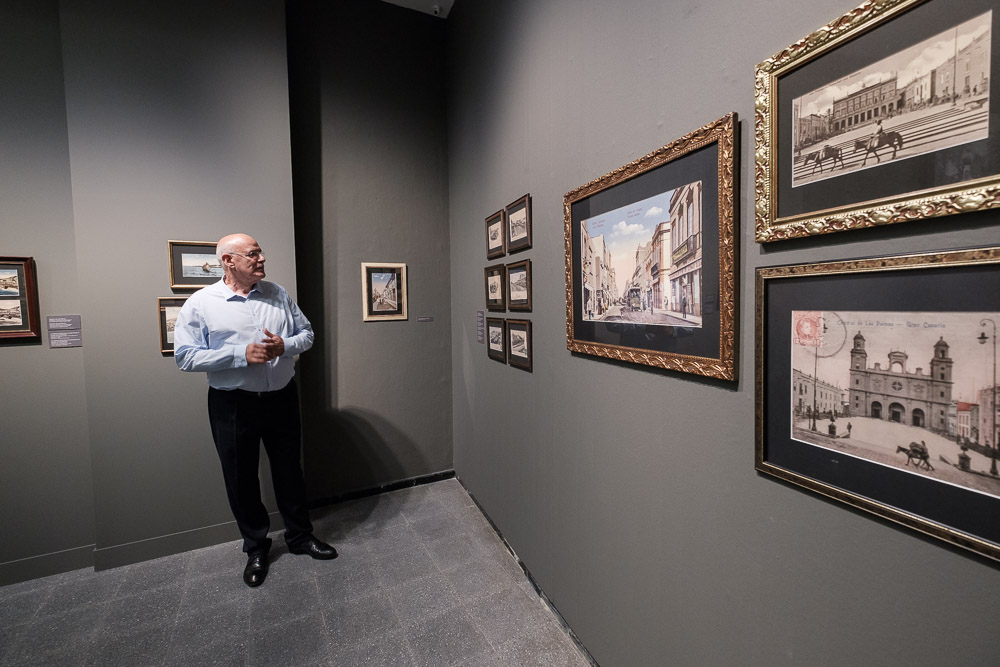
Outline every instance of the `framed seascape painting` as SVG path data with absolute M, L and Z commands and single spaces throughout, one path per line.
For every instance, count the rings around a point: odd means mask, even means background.
M 501 318 L 486 318 L 487 348 L 488 356 L 493 359 L 502 363 L 506 363 L 506 336 L 505 321 Z
M 160 347 L 161 353 L 172 355 L 174 350 L 174 329 L 178 314 L 188 297 L 157 297 L 157 302 L 159 329 Z
M 508 319 L 506 325 L 508 350 L 507 351 L 507 364 L 532 372 L 532 349 L 531 322 L 527 320 L 513 319 Z
M 507 291 L 508 309 L 512 311 L 531 311 L 532 305 L 531 260 L 527 260 L 506 264 Z
M 735 380 L 736 274 L 736 213 L 737 115 L 732 113 L 564 195 L 564 220 L 567 348 L 575 352 L 727 380 Z
M 171 289 L 186 290 L 194 290 L 217 282 L 224 274 L 222 264 L 216 256 L 216 242 L 179 241 L 171 240 L 168 244 L 170 283 Z
M 494 259 L 506 255 L 506 238 L 505 229 L 506 219 L 504 210 L 501 210 L 488 217 L 485 221 L 487 248 L 487 259 Z
M 33 257 L 0 257 L 0 343 L 10 341 L 30 342 L 39 340 L 41 334 L 35 266 Z
M 363 310 L 363 321 L 407 320 L 407 307 L 406 263 L 369 263 L 363 262 L 361 267 Z
M 530 194 L 526 194 L 507 206 L 505 210 L 506 226 L 506 251 L 511 253 L 531 248 L 532 244 L 531 199 Z
M 990 558 L 1000 560 L 1000 477 L 998 473 L 997 328 L 1000 323 L 1000 247 L 756 269 L 756 425 L 755 466 L 759 471 Z
M 484 280 L 487 306 L 487 310 L 502 312 L 506 310 L 506 282 L 505 267 L 502 263 L 497 265 L 489 266 L 484 269 Z
M 1000 51 L 992 47 L 1000 0 L 870 0 L 756 66 L 755 89 L 755 240 L 765 242 L 1000 207 L 1000 123 L 991 120 L 990 110 L 994 83 L 991 73 Z

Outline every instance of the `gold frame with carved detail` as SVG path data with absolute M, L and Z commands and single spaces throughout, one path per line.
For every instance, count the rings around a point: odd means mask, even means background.
M 736 379 L 736 286 L 737 264 L 736 242 L 737 212 L 736 202 L 738 151 L 738 115 L 733 112 L 642 157 L 569 192 L 564 196 L 565 282 L 567 348 L 573 352 L 731 381 Z M 712 325 L 701 329 L 684 329 L 668 326 L 655 327 L 666 331 L 652 331 L 653 327 L 631 339 L 659 337 L 699 341 L 709 354 L 690 354 L 670 349 L 669 343 L 659 347 L 617 344 L 589 338 L 577 330 L 575 294 L 578 290 L 577 277 L 581 268 L 574 259 L 574 229 L 580 220 L 574 220 L 573 205 L 621 186 L 628 186 L 630 181 L 661 168 L 684 170 L 688 159 L 703 159 L 702 149 L 717 150 L 717 158 L 710 169 L 717 180 L 717 192 L 705 191 L 705 199 L 714 198 L 713 207 L 717 205 L 718 220 L 703 220 L 703 231 L 711 226 L 711 238 L 718 238 L 709 255 L 719 261 L 710 270 L 717 278 L 717 289 L 713 284 L 710 294 L 706 287 L 703 300 L 707 314 L 711 308 Z M 618 324 L 625 328 L 643 326 L 634 324 Z
M 755 148 L 755 240 L 761 243 L 963 213 L 1000 207 L 1000 175 L 996 174 L 905 192 L 900 192 L 852 203 L 780 216 L 778 210 L 779 161 L 777 148 L 779 132 L 791 132 L 790 128 L 778 127 L 780 79 L 846 45 L 852 40 L 881 27 L 920 5 L 945 0 L 869 0 L 861 5 L 760 63 L 755 69 L 755 119 L 754 126 Z
M 831 437 L 829 446 L 820 446 L 796 439 L 791 424 L 792 396 L 797 394 L 791 369 L 792 313 L 797 310 L 835 311 L 853 310 L 877 313 L 884 309 L 906 311 L 912 306 L 921 310 L 947 312 L 996 312 L 1000 307 L 1000 246 L 759 268 L 755 269 L 755 470 L 926 535 L 995 560 L 1000 560 L 1000 530 L 993 519 L 1000 510 L 1000 495 L 974 491 L 945 479 L 936 479 L 897 468 L 851 453 L 850 444 L 838 445 L 840 435 Z M 965 330 L 949 330 L 941 337 L 977 339 L 977 333 L 990 331 L 985 324 Z M 960 460 L 934 459 L 932 465 L 958 471 Z M 864 415 L 853 414 L 849 400 L 840 421 L 864 419 Z M 954 473 L 991 479 L 985 471 L 967 469 Z M 906 440 L 879 443 L 891 447 Z

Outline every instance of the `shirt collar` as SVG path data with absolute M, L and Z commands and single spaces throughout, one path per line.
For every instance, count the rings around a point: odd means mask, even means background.
M 221 279 L 212 285 L 227 301 L 235 299 L 245 300 L 249 300 L 254 293 L 261 293 L 260 287 L 261 285 L 260 281 L 254 284 L 254 285 L 245 297 L 242 295 L 236 293 Z

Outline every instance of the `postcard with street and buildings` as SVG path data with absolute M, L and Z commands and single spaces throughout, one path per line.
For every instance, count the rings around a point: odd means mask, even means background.
M 7 296 L 17 296 L 20 292 L 18 275 L 16 270 L 0 270 L 0 295 Z
M 991 33 L 992 11 L 959 24 L 946 27 L 938 34 L 906 48 L 792 101 L 794 148 L 792 170 L 792 187 L 988 138 L 989 134 Z M 951 182 L 979 177 L 979 166 L 989 158 L 970 147 L 952 167 Z
M 791 429 L 793 439 L 999 497 L 1000 483 L 996 468 L 997 434 L 996 325 L 1000 320 L 1000 313 L 938 312 L 869 312 L 792 311 Z
M 582 294 L 583 319 L 588 321 L 625 322 L 664 326 L 702 327 L 702 182 L 698 181 L 581 221 Z
M 394 311 L 398 309 L 397 300 L 397 274 L 394 272 L 382 273 L 384 272 L 375 272 L 371 274 L 371 295 L 373 307 L 372 311 Z

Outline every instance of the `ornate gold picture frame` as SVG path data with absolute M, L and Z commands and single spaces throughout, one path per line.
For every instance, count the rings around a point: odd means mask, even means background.
M 726 380 L 736 379 L 736 205 L 738 150 L 736 113 L 731 113 L 636 160 L 567 193 L 564 198 L 565 271 L 567 348 L 574 352 Z
M 989 209 L 1000 206 L 1000 124 L 990 122 L 989 108 L 994 91 L 1000 95 L 991 72 L 1000 61 L 993 22 L 1000 18 L 998 0 L 870 0 L 759 64 L 755 73 L 755 238 L 759 243 Z
M 998 474 L 997 373 L 997 327 L 1000 323 L 1000 246 L 945 252 L 760 268 L 756 272 L 756 418 L 755 467 L 758 471 L 987 557 L 1000 560 L 1000 478 Z

